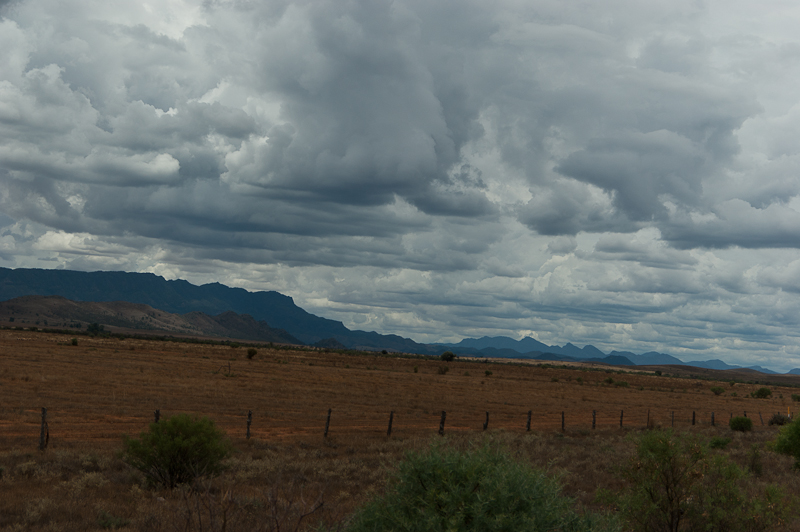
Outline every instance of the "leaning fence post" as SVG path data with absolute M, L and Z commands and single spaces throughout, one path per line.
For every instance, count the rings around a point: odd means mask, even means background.
M 246 426 L 247 430 L 246 431 L 246 439 L 250 439 L 250 431 L 252 420 L 252 412 L 250 409 L 248 412 Z
M 326 438 L 328 434 L 330 422 L 331 414 L 332 410 L 329 408 L 327 416 L 326 425 L 325 423 L 324 437 Z
M 391 436 L 393 419 L 394 412 L 390 410 L 390 414 L 387 432 L 387 437 Z
M 488 428 L 489 420 L 489 413 L 487 410 L 485 421 L 483 425 L 483 429 L 485 432 Z
M 531 419 L 532 415 L 532 411 L 530 409 L 527 414 L 526 431 L 530 431 Z
M 154 422 L 157 423 L 159 422 L 160 418 L 160 410 L 158 409 L 157 408 L 154 412 Z
M 44 451 L 48 444 L 49 440 L 49 429 L 48 424 L 46 419 L 47 413 L 47 409 L 44 407 L 42 407 L 41 420 L 41 426 L 39 446 L 39 451 Z
M 759 412 L 759 416 L 761 423 L 762 427 L 764 424 L 763 418 L 761 412 Z
M 592 429 L 595 429 L 596 427 L 596 410 L 593 410 L 592 413 Z
M 446 411 L 443 410 L 441 413 L 440 423 L 439 430 L 438 432 L 440 436 L 444 436 L 444 428 L 446 416 Z

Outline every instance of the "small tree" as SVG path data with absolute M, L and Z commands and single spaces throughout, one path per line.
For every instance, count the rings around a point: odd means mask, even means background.
M 253 348 L 249 348 L 247 351 L 247 358 L 249 359 L 253 359 L 257 353 L 257 349 Z
M 454 353 L 450 351 L 445 351 L 447 352 L 442 353 L 440 357 L 443 361 L 450 362 L 454 360 L 455 359 L 455 355 Z
M 714 386 L 716 387 L 711 387 L 710 390 L 714 395 L 718 396 L 724 393 L 725 389 L 724 388 L 719 386 Z
M 774 443 L 774 448 L 776 452 L 792 456 L 795 460 L 794 469 L 800 469 L 800 424 L 796 419 L 782 427 Z
M 218 474 L 222 469 L 222 461 L 230 455 L 233 447 L 222 430 L 217 429 L 213 421 L 206 417 L 198 418 L 185 414 L 179 414 L 158 422 L 151 423 L 148 432 L 142 432 L 139 439 L 124 437 L 124 459 L 126 463 L 142 472 L 151 486 L 159 484 L 171 489 L 180 484 L 187 483 L 201 476 Z

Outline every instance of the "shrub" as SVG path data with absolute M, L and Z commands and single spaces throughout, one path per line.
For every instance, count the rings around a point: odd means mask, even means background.
M 76 338 L 72 338 L 71 341 L 71 345 L 73 346 L 77 346 L 78 344 L 78 339 Z
M 645 432 L 636 442 L 636 454 L 622 473 L 631 484 L 618 499 L 621 514 L 629 523 L 633 530 L 649 531 L 656 530 L 675 531 L 686 530 L 730 531 L 773 530 L 789 511 L 776 487 L 768 486 L 760 497 L 744 492 L 743 488 L 747 483 L 747 474 L 724 455 L 710 455 L 698 437 L 694 435 L 680 435 L 669 430 Z
M 800 469 L 800 424 L 795 420 L 782 427 L 774 443 L 774 448 L 776 452 L 792 456 L 795 460 L 794 469 Z
M 440 366 L 437 373 L 440 375 L 445 375 L 449 370 L 449 366 Z
M 715 387 L 711 387 L 710 390 L 713 394 L 717 396 L 722 395 L 725 391 L 724 387 L 716 386 Z
M 485 370 L 485 376 L 487 377 L 493 375 L 493 372 L 490 370 Z
M 778 413 L 776 413 L 769 419 L 768 424 L 769 426 L 776 425 L 781 426 L 789 424 L 792 420 L 788 416 Z
M 215 423 L 206 417 L 198 418 L 185 414 L 180 414 L 158 422 L 151 423 L 148 432 L 142 432 L 139 439 L 125 437 L 123 458 L 126 463 L 142 472 L 150 485 L 162 485 L 170 489 L 179 484 L 187 483 L 201 476 L 218 474 L 222 469 L 222 461 L 229 456 L 232 450 L 231 444 L 222 431 L 216 428 Z
M 656 370 L 655 373 L 656 376 L 660 376 L 662 375 L 662 371 L 660 370 Z
M 582 531 L 594 530 L 598 520 L 594 515 L 578 515 L 573 508 L 573 502 L 562 495 L 557 482 L 526 464 L 514 461 L 506 454 L 487 446 L 469 449 L 465 453 L 435 445 L 428 452 L 408 453 L 391 480 L 384 494 L 370 501 L 356 513 L 348 530 L 354 532 L 383 530 L 424 531 Z
M 612 377 L 608 377 L 602 382 L 604 382 L 609 385 L 614 383 L 614 381 Z
M 709 447 L 713 449 L 721 449 L 719 450 L 725 449 L 730 442 L 731 442 L 731 438 L 728 438 L 716 436 L 712 437 L 709 443 Z
M 800 395 L 796 394 L 791 394 L 791 397 L 792 401 L 796 402 L 800 402 Z
M 756 391 L 751 393 L 751 396 L 755 398 L 768 398 L 772 395 L 772 391 L 768 388 L 767 387 L 763 387 L 761 388 L 760 388 Z
M 413 368 L 413 372 L 418 374 L 419 368 L 416 364 Z
M 454 353 L 450 351 L 445 351 L 447 352 L 442 353 L 440 357 L 443 361 L 450 362 L 454 360 L 455 359 L 455 355 Z
M 253 359 L 257 353 L 257 349 L 253 348 L 248 348 L 247 353 L 247 358 L 249 359 Z
M 731 418 L 729 425 L 732 430 L 737 431 L 744 432 L 748 432 L 752 430 L 753 424 L 752 420 L 749 418 L 741 416 Z

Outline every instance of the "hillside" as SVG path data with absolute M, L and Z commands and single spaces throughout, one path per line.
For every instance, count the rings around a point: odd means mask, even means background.
M 192 312 L 181 316 L 159 310 L 147 305 L 122 301 L 104 302 L 84 302 L 72 301 L 59 296 L 24 296 L 0 303 L 0 321 L 12 325 L 36 326 L 54 328 L 86 328 L 89 324 L 96 323 L 109 330 L 139 331 L 154 334 L 166 334 L 207 337 L 217 337 L 288 344 L 302 343 L 284 330 L 272 328 L 265 321 L 257 321 L 250 315 L 240 315 L 230 311 L 213 316 L 200 312 Z

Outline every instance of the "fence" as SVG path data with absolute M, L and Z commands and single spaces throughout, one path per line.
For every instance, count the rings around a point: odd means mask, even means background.
M 331 434 L 384 434 L 390 438 L 392 434 L 413 435 L 421 433 L 433 433 L 436 429 L 434 418 L 438 418 L 438 434 L 443 435 L 448 431 L 460 432 L 499 429 L 510 431 L 582 431 L 615 428 L 625 428 L 634 429 L 647 427 L 682 428 L 694 426 L 727 426 L 729 420 L 738 415 L 753 418 L 755 426 L 766 426 L 764 414 L 760 412 L 725 413 L 650 409 L 571 411 L 538 411 L 530 410 L 513 415 L 506 411 L 496 416 L 491 416 L 488 410 L 480 416 L 465 415 L 462 411 L 450 416 L 451 423 L 448 427 L 448 411 L 442 410 L 434 417 L 433 413 L 428 413 L 423 421 L 419 415 L 406 418 L 393 411 L 385 413 L 384 422 L 380 423 L 376 415 L 358 420 L 353 419 L 352 411 L 344 410 L 351 415 L 337 418 L 336 411 L 330 407 L 324 417 L 324 424 L 306 416 L 302 417 L 304 422 L 295 423 L 290 437 L 319 434 L 326 438 Z M 253 409 L 240 416 L 233 416 L 216 422 L 232 436 L 250 439 L 254 434 L 264 438 L 287 436 L 285 424 L 270 424 L 276 419 L 263 416 L 259 419 L 256 415 L 255 427 Z M 46 450 L 50 439 L 50 428 L 47 408 L 42 408 L 39 435 L 39 450 Z M 132 418 L 129 422 L 143 428 L 146 418 Z M 153 413 L 153 422 L 160 422 L 162 412 L 157 408 Z M 792 411 L 787 411 L 788 418 L 792 418 Z

